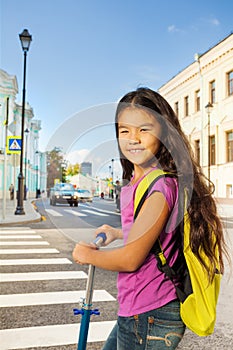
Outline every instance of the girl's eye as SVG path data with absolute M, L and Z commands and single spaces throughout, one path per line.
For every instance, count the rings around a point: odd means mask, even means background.
M 149 129 L 147 128 L 141 128 L 140 131 L 145 132 L 149 131 Z
M 120 134 L 124 134 L 128 133 L 128 130 L 122 130 L 121 129 Z

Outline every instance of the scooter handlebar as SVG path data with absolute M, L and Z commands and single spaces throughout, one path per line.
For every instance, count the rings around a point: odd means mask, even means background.
M 107 237 L 106 238 L 106 234 L 102 232 L 101 234 L 100 232 L 92 243 L 98 247 L 99 247 L 105 242 Z

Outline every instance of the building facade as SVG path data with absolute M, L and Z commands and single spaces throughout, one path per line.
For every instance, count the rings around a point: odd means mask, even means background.
M 84 175 L 89 175 L 91 178 L 92 174 L 92 163 L 90 162 L 82 162 L 81 165 L 81 173 Z
M 197 160 L 202 167 L 205 175 L 211 179 L 215 186 L 215 196 L 221 198 L 233 198 L 233 34 L 231 34 L 206 52 L 202 54 L 196 54 L 192 63 L 157 90 L 160 94 L 166 98 L 178 116 L 182 127 L 193 147 L 194 154 Z
M 18 177 L 20 169 L 20 151 L 15 153 L 9 153 L 7 149 L 8 147 L 9 137 L 21 137 L 22 106 L 16 102 L 18 91 L 18 85 L 16 76 L 10 75 L 5 71 L 0 69 L 0 198 L 9 198 L 10 196 L 8 189 L 13 183 L 16 193 L 18 185 Z M 41 121 L 34 119 L 34 113 L 32 107 L 27 103 L 25 104 L 24 141 L 23 174 L 27 190 L 27 197 L 36 198 L 36 189 L 46 190 L 47 175 L 46 170 L 46 162 L 45 153 L 39 152 L 39 132 L 41 129 Z

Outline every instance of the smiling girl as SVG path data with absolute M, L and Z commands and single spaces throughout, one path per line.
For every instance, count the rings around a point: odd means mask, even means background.
M 211 235 L 206 234 L 205 228 L 212 227 L 219 250 L 221 267 L 223 271 L 222 255 L 224 250 L 224 241 L 221 224 L 216 212 L 216 207 L 210 191 L 209 184 L 192 157 L 191 148 L 181 128 L 177 117 L 170 106 L 164 98 L 152 90 L 145 88 L 141 88 L 129 93 L 120 100 L 116 113 L 115 124 L 121 162 L 123 170 L 123 181 L 128 183 L 121 189 L 121 213 L 122 229 L 117 229 L 105 224 L 97 229 L 95 233 L 105 232 L 107 237 L 105 246 L 117 239 L 123 239 L 123 246 L 110 250 L 97 250 L 92 246 L 81 242 L 76 245 L 73 254 L 74 261 L 81 264 L 91 264 L 103 269 L 119 272 L 117 285 L 119 306 L 117 322 L 105 344 L 102 350 L 113 350 L 176 349 L 184 334 L 185 328 L 180 316 L 180 304 L 177 298 L 174 284 L 158 269 L 156 259 L 151 250 L 158 236 L 169 266 L 177 263 L 179 254 L 182 249 L 181 244 L 182 239 L 180 228 L 182 224 L 179 214 L 180 203 L 183 199 L 183 188 L 188 186 L 189 198 L 189 213 L 191 225 L 191 241 L 193 250 L 197 255 L 201 248 L 213 265 L 211 271 L 207 271 L 211 280 L 216 262 L 213 258 L 213 248 Z M 134 219 L 134 202 L 136 189 L 142 180 L 151 172 L 158 168 L 169 172 L 171 176 L 159 178 L 149 190 L 145 201 L 136 219 Z

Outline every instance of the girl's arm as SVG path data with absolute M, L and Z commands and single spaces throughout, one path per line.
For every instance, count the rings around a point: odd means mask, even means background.
M 132 272 L 138 269 L 142 265 L 163 228 L 167 222 L 169 215 L 169 207 L 163 194 L 159 192 L 154 192 L 144 203 L 137 218 L 130 231 L 127 242 L 123 247 L 110 250 L 97 250 L 91 246 L 81 242 L 77 244 L 73 252 L 74 261 L 83 264 L 90 264 L 103 269 L 122 272 Z

